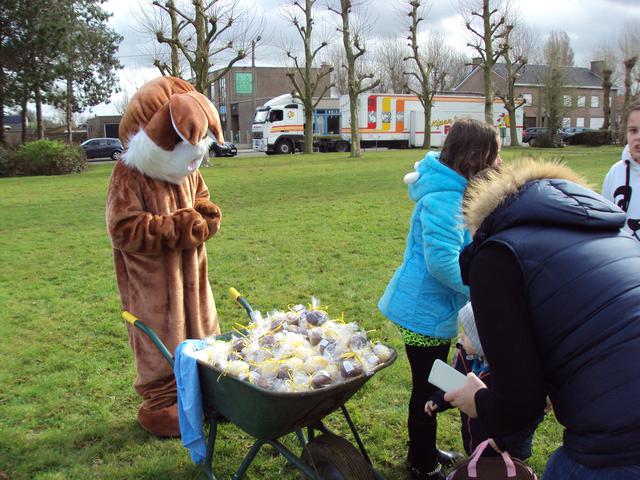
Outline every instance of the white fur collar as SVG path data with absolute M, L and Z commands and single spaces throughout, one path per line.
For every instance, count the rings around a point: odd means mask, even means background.
M 123 161 L 127 166 L 131 167 L 152 178 L 176 184 L 180 184 L 188 176 L 198 169 L 207 154 L 212 141 L 208 136 L 195 145 L 183 141 L 177 144 L 173 151 L 166 151 L 159 147 L 149 138 L 142 129 L 129 140 L 128 147 L 122 156 Z

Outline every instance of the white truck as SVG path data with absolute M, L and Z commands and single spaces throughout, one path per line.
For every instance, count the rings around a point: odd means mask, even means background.
M 405 94 L 390 94 L 366 93 L 360 95 L 358 125 L 361 147 L 405 148 L 422 146 L 425 132 L 423 108 L 417 96 Z M 252 128 L 253 150 L 268 153 L 292 153 L 303 148 L 304 140 L 304 108 L 300 100 L 287 94 L 272 99 L 257 109 Z M 484 96 L 469 94 L 435 95 L 431 116 L 431 145 L 437 147 L 442 145 L 451 125 L 457 118 L 466 117 L 484 120 Z M 320 109 L 314 112 L 314 145 L 321 151 L 347 152 L 351 146 L 349 97 L 345 95 L 340 97 L 338 110 Z M 501 101 L 497 99 L 494 103 L 494 125 L 500 129 L 504 145 L 510 145 L 510 118 Z M 523 110 L 518 108 L 515 119 L 518 133 L 518 141 L 521 142 L 523 127 Z

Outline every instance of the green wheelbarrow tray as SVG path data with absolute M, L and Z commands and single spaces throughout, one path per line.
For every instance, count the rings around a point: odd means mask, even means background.
M 379 365 L 371 375 L 363 375 L 320 389 L 302 392 L 276 392 L 264 389 L 229 375 L 198 359 L 199 378 L 205 410 L 217 412 L 257 439 L 274 439 L 315 423 L 347 402 L 369 379 L 376 372 L 392 364 L 397 356 L 396 351 L 389 347 L 393 355 L 384 363 Z M 231 333 L 217 336 L 217 340 L 230 340 Z
M 389 346 L 392 356 L 368 375 L 363 374 L 350 380 L 319 389 L 302 392 L 275 392 L 258 387 L 246 381 L 238 379 L 203 361 L 197 360 L 199 380 L 205 418 L 210 427 L 207 442 L 206 457 L 204 465 L 206 475 L 209 480 L 216 480 L 213 470 L 213 459 L 218 426 L 222 416 L 256 439 L 231 480 L 240 480 L 263 445 L 268 443 L 307 477 L 314 480 L 384 480 L 382 476 L 375 470 L 352 420 L 346 408 L 345 404 L 374 374 L 395 362 L 398 353 Z M 359 449 L 341 437 L 332 433 L 322 422 L 323 418 L 340 408 Z M 123 312 L 123 317 L 128 323 L 145 332 L 173 368 L 174 362 L 172 355 L 153 330 L 129 312 Z M 280 442 L 279 438 L 295 432 L 302 449 L 302 459 Z M 252 307 L 235 289 L 231 289 L 235 299 L 251 314 Z M 234 333 L 227 333 L 214 337 L 218 340 L 229 340 Z M 303 432 L 303 428 L 307 428 L 307 437 Z

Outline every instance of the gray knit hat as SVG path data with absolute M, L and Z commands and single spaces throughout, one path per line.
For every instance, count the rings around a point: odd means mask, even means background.
M 484 352 L 478 336 L 474 315 L 471 304 L 469 301 L 458 313 L 458 320 L 465 333 L 469 338 L 477 356 L 484 358 Z

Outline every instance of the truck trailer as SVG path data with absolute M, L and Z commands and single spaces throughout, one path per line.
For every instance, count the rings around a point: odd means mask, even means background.
M 362 148 L 382 147 L 399 148 L 422 147 L 425 130 L 423 109 L 417 95 L 365 93 L 358 96 L 359 106 L 358 130 Z M 252 128 L 253 150 L 262 152 L 283 154 L 302 150 L 304 143 L 304 107 L 301 101 L 288 93 L 271 100 L 257 109 Z M 442 145 L 451 126 L 457 118 L 468 117 L 484 121 L 484 96 L 469 94 L 435 95 L 431 115 L 431 146 L 438 147 Z M 335 111 L 325 109 L 314 111 L 314 146 L 321 151 L 332 151 L 345 152 L 350 149 L 351 141 L 349 98 L 344 94 L 339 100 L 339 110 Z M 494 102 L 494 124 L 500 131 L 504 145 L 510 145 L 510 118 L 501 101 L 497 98 Z M 515 118 L 520 143 L 522 136 L 523 114 L 521 109 L 517 109 Z

